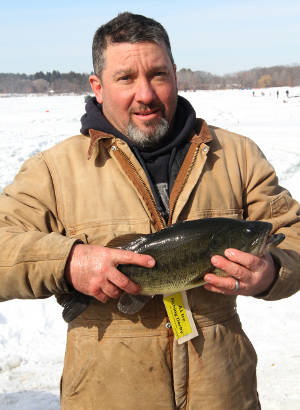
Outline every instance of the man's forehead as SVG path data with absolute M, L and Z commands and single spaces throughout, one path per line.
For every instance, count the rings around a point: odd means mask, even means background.
M 133 66 L 128 66 L 124 65 L 123 67 L 121 64 L 121 67 L 115 67 L 115 69 L 113 73 L 115 77 L 116 76 L 129 74 L 133 74 L 136 72 L 137 68 Z M 149 66 L 147 71 L 152 72 L 165 71 L 169 71 L 170 67 L 168 65 L 154 64 L 150 67 Z
M 105 57 L 106 63 L 118 64 L 122 65 L 130 65 L 136 57 L 146 57 L 151 60 L 152 64 L 155 64 L 160 66 L 165 65 L 167 66 L 171 62 L 165 45 L 152 42 L 141 42 L 135 43 L 123 42 L 121 43 L 109 43 L 105 51 Z

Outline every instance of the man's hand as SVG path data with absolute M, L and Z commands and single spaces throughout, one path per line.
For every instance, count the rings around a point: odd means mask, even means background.
M 209 273 L 204 276 L 204 280 L 209 283 L 205 285 L 205 289 L 218 293 L 233 295 L 238 294 L 248 296 L 255 296 L 265 291 L 271 285 L 274 280 L 276 271 L 275 265 L 271 255 L 267 254 L 262 257 L 258 257 L 251 254 L 240 251 L 236 249 L 226 249 L 225 254 L 226 258 L 218 255 L 213 256 L 211 260 L 213 265 L 223 270 L 229 277 L 220 277 Z M 238 280 L 240 286 L 238 291 L 235 291 L 236 278 Z
M 134 294 L 138 294 L 140 290 L 139 286 L 133 282 L 116 268 L 120 264 L 134 264 L 146 267 L 153 267 L 155 263 L 154 259 L 148 255 L 144 255 L 124 250 L 110 248 L 102 246 L 93 245 L 75 244 L 72 249 L 67 264 L 65 274 L 67 280 L 74 288 L 82 293 L 92 296 L 104 303 L 110 298 L 118 298 L 123 290 L 127 293 Z

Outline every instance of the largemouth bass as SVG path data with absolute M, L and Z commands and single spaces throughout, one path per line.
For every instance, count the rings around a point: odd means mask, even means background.
M 238 220 L 227 218 L 206 218 L 178 223 L 152 234 L 135 235 L 136 239 L 128 241 L 132 236 L 125 235 L 112 241 L 108 246 L 119 248 L 153 256 L 156 262 L 154 268 L 146 268 L 135 265 L 119 265 L 118 269 L 141 287 L 141 293 L 135 296 L 123 293 L 118 301 L 118 308 L 122 313 L 132 314 L 138 312 L 155 294 L 169 294 L 194 288 L 205 284 L 203 277 L 208 272 L 223 276 L 224 272 L 214 267 L 211 263 L 211 256 L 216 255 L 224 255 L 224 251 L 228 248 L 233 248 L 259 256 L 263 255 L 284 240 L 284 234 L 270 234 L 273 225 L 267 222 Z M 65 308 L 63 312 L 64 319 L 69 322 L 85 310 L 92 297 L 75 292 L 63 300 L 58 300 Z

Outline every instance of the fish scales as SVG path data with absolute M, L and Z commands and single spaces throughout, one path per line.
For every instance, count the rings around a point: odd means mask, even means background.
M 135 282 L 142 286 L 142 294 L 160 294 L 172 291 L 187 289 L 201 283 L 205 272 L 213 270 L 208 253 L 208 249 L 202 249 L 199 253 L 199 235 L 195 235 L 191 238 L 184 239 L 183 236 L 169 240 L 164 241 L 163 239 L 154 243 L 146 244 L 142 247 L 134 250 L 139 253 L 145 253 L 153 256 L 156 261 L 156 265 L 150 270 L 139 266 L 129 265 L 120 265 L 118 269 Z

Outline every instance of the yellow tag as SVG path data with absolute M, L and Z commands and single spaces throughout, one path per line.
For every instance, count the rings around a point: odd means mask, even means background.
M 166 296 L 165 295 L 163 299 L 167 312 L 175 337 L 178 341 L 178 343 L 182 343 L 198 335 L 198 332 L 195 325 L 188 303 L 186 292 L 180 292 L 175 294 Z

